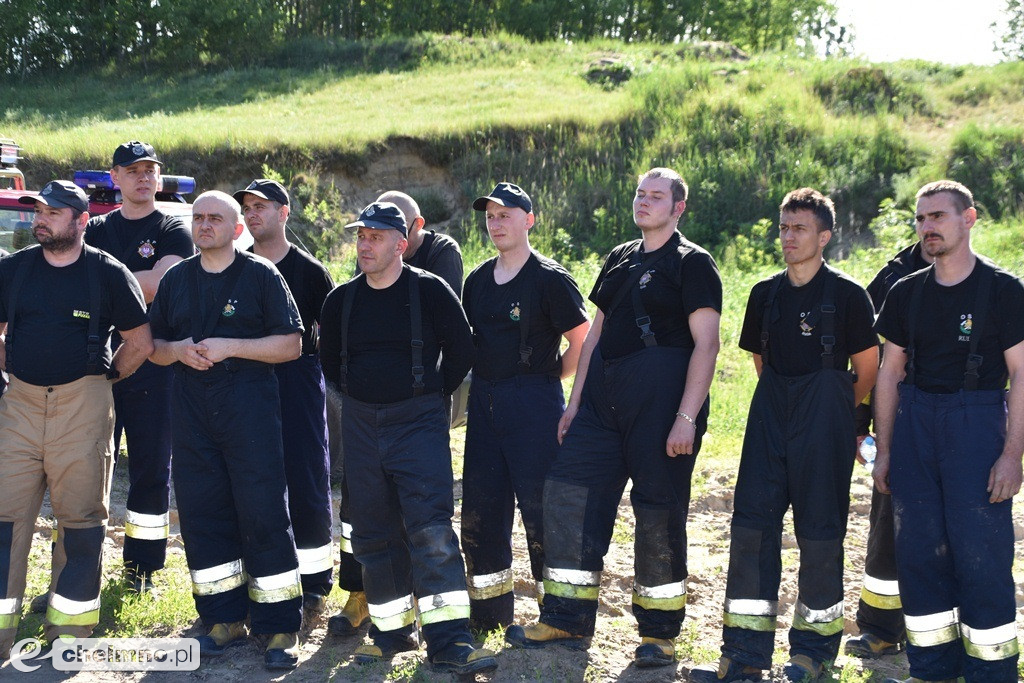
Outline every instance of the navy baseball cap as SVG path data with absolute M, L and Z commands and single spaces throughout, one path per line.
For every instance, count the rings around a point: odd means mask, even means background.
M 19 197 L 18 202 L 25 204 L 34 204 L 38 201 L 48 206 L 56 208 L 70 208 L 83 212 L 87 212 L 89 207 L 88 199 L 83 190 L 70 181 L 62 180 L 53 180 L 43 187 L 38 195 L 27 195 Z
M 145 161 L 150 161 L 162 166 L 162 162 L 158 158 L 154 149 L 150 144 L 138 141 L 129 141 L 121 145 L 114 151 L 113 158 L 113 166 L 119 166 L 126 167 L 138 162 Z
M 364 227 L 374 229 L 393 229 L 399 231 L 402 235 L 407 237 L 407 225 L 403 212 L 392 202 L 373 202 L 362 210 L 357 221 L 347 224 L 345 228 L 355 228 Z
M 249 194 L 287 206 L 290 205 L 290 199 L 287 191 L 281 184 L 274 180 L 268 179 L 255 179 L 243 190 L 238 191 L 233 194 L 234 199 L 241 204 L 243 203 L 244 195 Z
M 473 209 L 477 211 L 485 211 L 488 202 L 492 201 L 502 206 L 509 207 L 519 207 L 528 213 L 532 212 L 532 201 L 526 192 L 517 185 L 506 182 L 502 182 L 497 184 L 489 195 L 477 198 L 473 203 Z

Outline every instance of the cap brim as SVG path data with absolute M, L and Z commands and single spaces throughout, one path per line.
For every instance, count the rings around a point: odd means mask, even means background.
M 516 207 L 517 205 L 508 203 L 498 198 L 491 196 L 485 196 L 477 198 L 474 202 L 472 206 L 475 211 L 485 211 L 488 202 L 493 202 L 504 207 Z
M 244 196 L 248 194 L 270 201 L 274 201 L 265 194 L 259 191 L 246 189 L 235 192 L 232 196 L 239 204 L 243 204 Z
M 405 234 L 405 230 L 401 228 L 386 223 L 369 220 L 359 220 L 344 226 L 346 228 L 358 228 L 363 227 L 380 230 L 394 230 L 399 232 Z
M 126 167 L 133 165 L 140 162 L 146 161 L 150 161 L 156 163 L 162 167 L 163 163 L 156 158 L 147 156 L 145 157 L 134 159 L 130 163 L 125 163 L 115 164 L 115 166 Z

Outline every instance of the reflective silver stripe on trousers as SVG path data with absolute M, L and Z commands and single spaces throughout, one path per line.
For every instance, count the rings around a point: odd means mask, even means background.
M 658 586 L 642 586 L 634 580 L 633 591 L 639 596 L 647 598 L 658 599 L 674 598 L 686 595 L 686 584 L 685 580 L 678 582 L 666 584 Z
M 98 595 L 94 600 L 81 601 L 77 601 L 66 598 L 55 592 L 51 597 L 49 605 L 52 609 L 56 610 L 66 615 L 75 615 L 82 614 L 100 609 L 100 598 Z
M 413 609 L 413 597 L 411 594 L 389 602 L 379 604 L 369 603 L 368 610 L 371 616 L 378 619 L 385 619 L 396 616 Z
M 245 584 L 247 579 L 244 570 L 243 561 L 240 559 L 220 565 L 208 568 L 190 571 L 193 587 L 193 594 L 198 595 L 209 595 L 226 592 Z
M 543 574 L 544 578 L 551 581 L 576 586 L 600 586 L 601 572 L 597 571 L 590 571 L 544 567 Z
M 514 571 L 510 568 L 490 574 L 482 575 L 470 575 L 468 578 L 468 584 L 471 588 L 478 589 L 487 588 L 500 585 L 512 580 Z
M 726 599 L 725 604 L 725 611 L 732 614 L 754 616 L 777 616 L 778 612 L 778 601 L 743 599 Z
M 332 556 L 333 542 L 320 547 L 307 549 L 298 548 L 296 549 L 300 574 L 314 574 L 333 569 L 333 554 Z
M 973 644 L 984 646 L 998 645 L 1008 641 L 1016 639 L 1016 625 L 1012 621 L 1011 623 L 988 629 L 974 629 L 962 623 L 961 627 L 964 637 Z
M 539 597 L 543 597 L 545 593 L 544 588 L 544 584 L 542 580 L 535 582 L 536 586 L 537 596 Z
M 817 610 L 811 609 L 801 602 L 797 601 L 796 612 L 809 623 L 830 623 L 843 616 L 843 601 L 825 609 Z
M 918 616 L 905 615 L 905 621 L 907 630 L 920 632 L 929 631 L 958 624 L 959 620 L 959 616 L 958 607 L 951 610 L 928 615 Z
M 157 514 L 146 514 L 133 511 L 129 509 L 126 513 L 126 519 L 125 530 L 126 536 L 142 540 L 162 540 L 168 538 L 169 524 L 169 513 Z
M 0 614 L 19 614 L 22 603 L 22 598 L 9 598 L 7 599 L 0 599 Z
M 340 529 L 341 537 L 339 541 L 339 548 L 342 553 L 353 554 L 353 551 L 351 539 L 353 530 L 351 524 L 345 522 L 341 522 Z
M 898 581 L 892 580 L 893 581 L 879 579 L 866 574 L 864 576 L 864 587 L 871 592 L 883 596 L 896 596 L 900 594 L 899 591 Z
M 417 603 L 420 612 L 424 612 L 435 609 L 452 606 L 470 606 L 470 601 L 468 591 L 457 591 L 459 590 L 425 596 L 418 598 Z

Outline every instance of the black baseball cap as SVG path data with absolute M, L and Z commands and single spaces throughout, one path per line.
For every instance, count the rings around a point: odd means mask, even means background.
M 249 194 L 287 206 L 291 205 L 288 192 L 279 182 L 269 179 L 255 179 L 243 190 L 238 191 L 233 194 L 234 199 L 241 205 L 244 199 L 244 195 Z
M 138 162 L 145 161 L 150 161 L 162 166 L 162 162 L 158 158 L 154 149 L 150 144 L 138 141 L 129 141 L 116 148 L 113 155 L 113 166 L 119 166 L 126 167 Z
M 477 211 L 485 211 L 487 203 L 491 201 L 506 207 L 519 207 L 528 213 L 532 212 L 532 201 L 526 192 L 517 185 L 505 181 L 497 184 L 489 195 L 477 198 L 473 203 L 473 209 Z
M 34 204 L 38 201 L 48 206 L 56 208 L 70 208 L 83 212 L 87 212 L 89 207 L 88 199 L 83 190 L 70 181 L 62 180 L 53 180 L 43 187 L 38 195 L 27 195 L 19 197 L 18 201 L 23 204 Z
M 407 237 L 407 225 L 403 212 L 392 202 L 373 202 L 362 210 L 357 221 L 347 224 L 345 228 L 355 228 L 364 227 L 374 229 L 393 229 L 399 231 L 402 235 Z

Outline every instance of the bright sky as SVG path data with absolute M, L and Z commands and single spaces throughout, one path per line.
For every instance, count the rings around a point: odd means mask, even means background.
M 992 30 L 991 23 L 1000 20 L 1007 0 L 837 0 L 840 21 L 854 27 L 854 52 L 874 62 L 882 62 L 916 58 L 952 64 L 991 64 L 1000 60 L 993 48 L 998 32 Z

